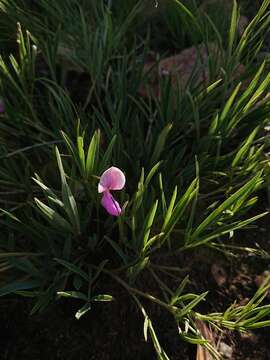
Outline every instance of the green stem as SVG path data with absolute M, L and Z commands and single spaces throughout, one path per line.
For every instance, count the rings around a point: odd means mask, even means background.
M 118 282 L 123 287 L 131 294 L 135 294 L 143 297 L 159 305 L 167 310 L 172 314 L 175 315 L 175 313 L 178 309 L 177 307 L 170 305 L 169 305 L 153 296 L 149 294 L 139 290 L 131 287 L 124 281 L 116 275 L 107 270 L 103 269 L 102 272 L 108 275 Z M 98 267 L 94 266 L 92 267 L 96 268 Z

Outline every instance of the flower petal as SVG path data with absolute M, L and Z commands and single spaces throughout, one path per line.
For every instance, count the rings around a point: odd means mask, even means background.
M 102 206 L 106 209 L 109 214 L 115 216 L 119 216 L 121 213 L 121 208 L 119 204 L 110 193 L 109 191 L 105 191 L 102 198 L 101 202 Z
M 100 181 L 98 185 L 98 192 L 100 193 L 109 190 L 120 190 L 124 187 L 125 183 L 125 176 L 124 174 L 119 168 L 115 167 L 111 167 L 105 171 L 101 176 Z

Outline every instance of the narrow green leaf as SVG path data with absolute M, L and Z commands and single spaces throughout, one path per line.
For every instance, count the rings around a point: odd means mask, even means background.
M 57 292 L 57 296 L 58 295 L 62 297 L 66 297 L 70 298 L 81 299 L 87 301 L 88 301 L 88 299 L 86 295 L 78 291 L 59 291 L 61 292 Z
M 270 73 L 268 73 L 262 82 L 258 87 L 242 110 L 244 114 L 253 106 L 256 102 L 257 101 L 261 99 L 263 94 L 267 95 L 267 91 L 269 87 L 270 81 Z
M 143 228 L 143 248 L 144 250 L 147 245 L 153 223 L 156 213 L 158 205 L 158 200 L 156 200 L 154 204 L 148 214 Z
M 176 318 L 179 320 L 183 318 L 185 316 L 199 303 L 204 300 L 205 300 L 206 295 L 208 294 L 208 291 L 201 294 L 202 295 L 197 295 L 195 299 L 193 300 L 188 304 L 182 308 L 178 309 L 176 313 Z
M 159 162 L 152 167 L 145 180 L 145 187 L 146 189 L 149 184 L 151 180 L 158 170 L 162 162 L 161 160 L 160 162 Z
M 244 156 L 247 156 L 248 151 L 255 138 L 256 135 L 259 129 L 259 127 L 256 127 L 251 133 L 245 141 L 241 144 L 240 148 L 232 162 L 232 167 L 233 167 L 237 166 L 239 162 L 243 159 Z
M 66 178 L 59 151 L 57 146 L 55 150 L 56 152 L 57 161 L 60 173 L 62 186 L 62 196 L 65 207 L 64 208 L 67 213 L 67 214 L 75 229 L 76 233 L 80 234 L 80 221 L 77 207 L 76 202 L 66 181 Z
M 166 233 L 165 234 L 165 238 L 164 239 L 168 238 L 168 237 L 175 226 L 180 220 L 183 214 L 184 214 L 187 207 L 191 202 L 194 196 L 196 195 L 198 186 L 198 179 L 195 179 L 190 185 L 186 191 L 180 199 L 176 204 L 168 221 L 165 227 L 162 228 L 162 232 Z
M 61 134 L 65 142 L 67 148 L 72 156 L 78 167 L 82 176 L 84 173 L 83 169 L 81 165 L 81 162 L 79 158 L 78 153 L 76 148 L 67 134 L 66 134 L 62 131 L 61 130 Z
M 117 137 L 118 136 L 114 135 L 111 140 L 107 148 L 106 152 L 105 152 L 99 165 L 99 172 L 101 173 L 108 168 L 111 163 L 111 160 L 113 148 L 115 144 Z
M 32 178 L 41 188 L 49 200 L 61 207 L 64 207 L 64 205 L 63 203 L 52 190 L 45 185 L 36 173 L 36 178 Z
M 75 315 L 76 319 L 78 320 L 90 310 L 91 310 L 91 303 L 86 303 L 83 307 L 78 310 Z
M 231 110 L 232 105 L 236 97 L 239 92 L 241 85 L 241 81 L 235 88 L 231 95 L 227 101 L 221 114 L 219 118 L 219 122 L 221 126 L 222 125 L 224 121 L 227 117 L 227 116 Z
M 86 176 L 87 178 L 96 171 L 97 171 L 96 167 L 98 163 L 99 157 L 100 136 L 100 130 L 96 130 L 91 140 L 88 150 L 86 164 Z
M 164 216 L 167 211 L 167 207 L 165 195 L 164 193 L 163 182 L 162 174 L 160 172 L 159 174 L 159 185 L 161 194 L 162 210 Z
M 187 275 L 182 281 L 178 287 L 175 291 L 170 303 L 172 305 L 173 305 L 177 302 L 180 295 L 181 295 L 189 280 L 189 276 Z
M 16 292 L 16 291 L 27 290 L 40 287 L 40 282 L 35 280 L 31 280 L 27 281 L 18 281 L 10 283 L 0 288 L 0 296 L 3 296 Z
M 230 27 L 229 31 L 228 48 L 229 54 L 231 57 L 232 53 L 233 47 L 236 37 L 237 33 L 238 17 L 238 8 L 236 0 L 233 0 L 233 7 L 232 11 Z
M 77 266 L 65 260 L 57 258 L 54 259 L 54 260 L 69 270 L 70 272 L 75 273 L 79 275 L 87 282 L 89 281 L 89 277 L 87 273 Z
M 125 265 L 126 264 L 128 263 L 128 259 L 127 255 L 126 255 L 118 244 L 114 241 L 106 236 L 105 237 L 105 238 L 110 244 L 116 252 L 120 257 L 123 261 Z
M 146 314 L 144 321 L 144 326 L 143 328 L 144 338 L 147 343 L 147 337 L 149 325 L 149 319 L 147 315 Z
M 165 234 L 166 233 L 162 232 L 160 233 L 156 235 L 155 235 L 148 240 L 147 243 L 143 249 L 144 253 L 145 252 L 151 248 L 153 244 L 154 244 L 163 238 Z M 157 246 L 159 247 L 160 245 L 158 244 Z
M 179 0 L 174 0 L 177 4 L 181 10 L 185 15 L 187 19 L 191 20 L 191 22 L 196 30 L 197 30 L 198 34 L 201 34 L 202 32 L 200 25 L 198 21 L 189 9 Z
M 222 226 L 221 226 L 215 231 L 214 231 L 207 235 L 201 238 L 199 238 L 195 241 L 193 241 L 189 244 L 186 246 L 189 247 L 200 246 L 207 243 L 216 238 L 218 238 L 232 232 L 243 228 L 249 224 L 268 214 L 268 212 L 264 212 L 266 213 L 259 214 L 251 218 L 241 221 L 234 222 L 230 224 Z
M 82 136 L 78 136 L 77 139 L 77 146 L 78 154 L 80 161 L 81 166 L 80 166 L 83 171 L 83 175 L 85 172 L 85 161 L 84 144 L 84 138 Z
M 11 218 L 13 220 L 20 223 L 21 221 L 14 215 L 10 212 L 1 208 L 0 207 L 0 211 L 4 214 Z
M 176 186 L 173 193 L 165 218 L 162 228 L 162 232 L 165 229 L 168 223 L 171 218 L 175 203 L 177 196 L 177 186 Z
M 114 300 L 113 296 L 106 294 L 100 294 L 98 295 L 97 295 L 91 298 L 90 301 L 101 302 L 109 302 Z
M 222 216 L 224 211 L 230 208 L 230 206 L 240 199 L 245 198 L 253 191 L 255 187 L 260 181 L 261 173 L 259 173 L 259 174 L 249 181 L 237 191 L 233 194 L 227 199 L 217 208 L 198 226 L 191 236 L 191 242 L 192 242 L 206 229 L 212 224 L 216 222 L 220 216 Z
M 235 107 L 234 112 L 236 112 L 242 108 L 245 103 L 247 103 L 248 98 L 250 98 L 254 92 L 260 78 L 265 67 L 265 61 L 263 61 L 257 72 L 254 77 L 250 82 L 249 86 L 247 88 L 243 93 L 237 103 Z
M 164 149 L 165 145 L 168 135 L 172 128 L 172 123 L 170 123 L 165 126 L 165 127 L 161 132 L 158 137 L 157 140 L 150 162 L 150 164 L 154 164 L 158 162 L 160 160 L 160 156 L 162 152 Z
M 70 224 L 60 215 L 54 210 L 48 206 L 46 205 L 38 199 L 37 198 L 33 198 L 41 212 L 44 217 L 51 221 L 51 222 L 56 228 L 59 227 L 63 230 L 67 231 L 68 232 L 72 232 L 72 228 Z
M 270 320 L 264 320 L 266 321 L 259 322 L 252 324 L 248 325 L 247 328 L 253 330 L 251 329 L 256 329 L 265 327 L 269 327 L 270 325 Z

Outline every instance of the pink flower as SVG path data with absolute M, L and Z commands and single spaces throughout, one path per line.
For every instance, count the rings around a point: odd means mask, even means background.
M 112 190 L 122 190 L 125 185 L 125 176 L 123 172 L 119 168 L 115 167 L 111 167 L 105 171 L 101 176 L 100 181 L 98 185 L 98 192 L 103 194 L 101 202 L 102 206 L 106 209 L 109 214 L 114 216 L 118 216 L 121 214 L 122 210 L 118 202 L 114 198 L 110 192 Z

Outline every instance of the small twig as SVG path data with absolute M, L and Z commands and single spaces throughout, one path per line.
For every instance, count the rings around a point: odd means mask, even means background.
M 131 294 L 136 294 L 141 296 L 159 305 L 167 310 L 174 315 L 175 315 L 175 313 L 178 309 L 177 307 L 170 305 L 169 305 L 153 296 L 149 294 L 134 288 L 130 287 L 126 282 L 121 279 L 116 275 L 107 270 L 103 269 L 102 272 L 108 275 L 118 282 L 121 285 Z M 97 268 L 96 266 L 92 266 L 92 267 Z

